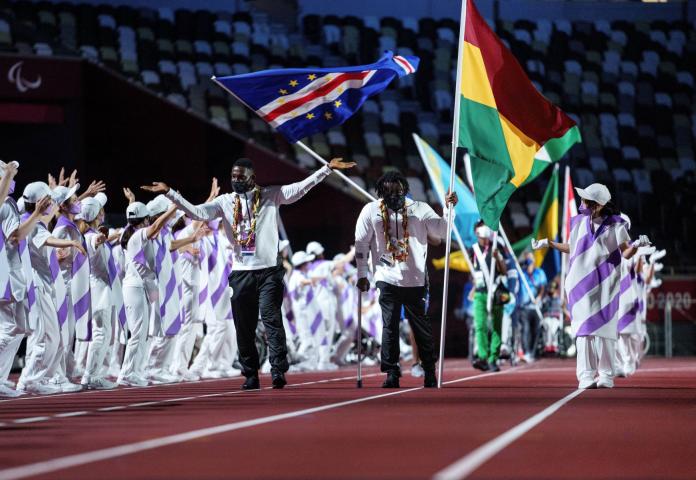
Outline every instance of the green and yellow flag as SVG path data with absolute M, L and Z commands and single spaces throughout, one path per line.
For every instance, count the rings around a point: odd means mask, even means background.
M 467 149 L 471 160 L 471 171 L 475 195 L 481 217 L 490 228 L 497 230 L 502 212 L 512 193 L 519 187 L 533 180 L 552 162 L 558 161 L 573 144 L 582 141 L 577 126 L 567 115 L 538 92 L 514 57 L 480 15 L 472 0 L 466 0 L 465 37 L 459 47 L 459 59 L 461 71 L 459 90 L 458 146 Z
M 554 170 L 535 217 L 532 233 L 514 244 L 513 251 L 518 255 L 526 250 L 531 248 L 531 239 L 540 239 L 547 238 L 553 240 L 557 239 L 559 231 L 559 175 L 557 166 Z M 551 263 L 545 261 L 547 254 L 550 250 L 547 248 L 534 251 L 535 263 L 537 267 L 541 267 L 546 263 L 544 270 L 549 270 L 553 276 L 558 273 L 559 265 L 559 258 L 555 258 L 551 259 Z

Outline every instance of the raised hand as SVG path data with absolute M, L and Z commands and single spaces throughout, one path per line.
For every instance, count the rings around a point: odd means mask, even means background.
M 218 184 L 218 179 L 215 177 L 213 177 L 211 185 L 211 188 L 209 196 L 207 200 L 209 203 L 213 200 L 218 196 L 220 192 L 220 188 Z
M 59 173 L 58 184 L 60 186 L 65 186 L 67 183 L 68 179 L 65 178 L 65 171 L 64 167 L 61 167 L 61 169 Z
M 100 180 L 101 181 L 92 181 L 85 192 L 86 196 L 93 196 L 97 194 L 106 190 L 106 186 L 104 182 Z
M 71 245 L 75 248 L 81 253 L 86 256 L 87 256 L 87 253 L 85 249 L 81 243 L 77 241 L 76 241 Z
M 125 197 L 126 197 L 130 204 L 134 203 L 136 201 L 135 196 L 131 190 L 127 187 L 123 187 L 123 192 Z
M 140 187 L 141 189 L 152 193 L 161 194 L 165 194 L 170 191 L 170 187 L 166 183 L 162 182 L 152 182 L 152 185 L 150 186 L 145 185 Z
M 56 188 L 57 184 L 55 177 L 51 174 L 49 172 L 47 182 L 50 189 L 52 190 Z
M 4 175 L 5 175 L 10 178 L 14 178 L 18 172 L 18 169 L 19 165 L 16 161 L 12 161 L 8 163 L 5 163 L 1 161 L 0 162 L 4 168 Z
M 531 245 L 533 250 L 537 250 L 543 248 L 548 248 L 549 245 L 548 238 L 538 240 L 534 239 L 531 240 Z
M 68 188 L 72 188 L 74 186 L 79 183 L 79 179 L 77 177 L 77 171 L 78 170 L 74 169 L 71 174 L 68 180 Z
M 43 215 L 47 208 L 48 209 L 51 205 L 52 201 L 50 197 L 51 196 L 46 196 L 38 201 L 35 206 L 35 210 L 39 215 Z
M 354 162 L 344 162 L 342 158 L 333 158 L 329 163 L 329 167 L 333 169 L 340 170 L 344 170 L 352 168 L 358 165 Z
M 458 198 L 456 192 L 449 192 L 445 197 L 445 201 L 447 205 L 451 205 L 455 207 L 458 202 Z

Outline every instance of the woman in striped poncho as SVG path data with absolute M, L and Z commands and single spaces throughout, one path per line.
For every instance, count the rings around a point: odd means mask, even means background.
M 571 219 L 571 231 L 569 243 L 558 243 L 545 239 L 538 241 L 532 240 L 533 249 L 551 247 L 570 255 L 568 274 L 565 281 L 565 288 L 573 333 L 576 337 L 577 357 L 577 376 L 580 388 L 613 388 L 615 353 L 616 347 L 620 292 L 621 268 L 622 259 L 631 259 L 638 248 L 649 244 L 648 238 L 643 235 L 631 244 L 625 221 L 610 202 L 612 196 L 605 185 L 593 184 L 584 189 L 575 188 L 582 200 L 579 215 Z

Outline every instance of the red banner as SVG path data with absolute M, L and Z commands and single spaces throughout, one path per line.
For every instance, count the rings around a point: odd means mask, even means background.
M 663 277 L 662 285 L 659 288 L 651 290 L 648 296 L 647 307 L 647 317 L 648 321 L 659 322 L 663 321 L 665 308 L 669 301 L 672 305 L 672 317 L 673 321 L 691 321 L 696 322 L 696 277 L 678 276 L 673 277 Z

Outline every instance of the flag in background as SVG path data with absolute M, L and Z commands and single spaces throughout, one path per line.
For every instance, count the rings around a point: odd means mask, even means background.
M 533 180 L 552 162 L 558 161 L 573 144 L 581 141 L 579 130 L 572 120 L 537 91 L 518 62 L 480 15 L 472 0 L 466 0 L 466 17 L 464 39 L 459 48 L 459 61 L 461 65 L 461 81 L 457 88 L 460 105 L 458 121 L 458 146 L 467 149 L 471 159 L 471 170 L 475 195 L 481 217 L 490 228 L 497 231 L 501 214 L 511 194 L 519 187 Z
M 556 165 L 536 214 L 532 233 L 514 244 L 513 249 L 517 255 L 531 248 L 531 240 L 547 238 L 553 240 L 558 240 L 559 230 L 559 178 L 558 165 Z M 534 251 L 535 263 L 536 267 L 542 267 L 548 278 L 554 278 L 560 271 L 560 259 L 559 252 L 555 250 L 545 248 Z
M 418 69 L 419 58 L 412 56 L 395 56 L 389 51 L 377 62 L 369 65 L 335 68 L 265 70 L 247 74 L 214 78 L 212 79 L 239 99 L 292 143 L 343 123 L 357 111 L 367 98 L 384 90 L 394 78 L 414 73 Z
M 474 226 L 480 217 L 473 194 L 460 178 L 455 176 L 455 191 L 458 197 L 458 202 L 455 208 L 455 214 L 453 227 L 457 230 L 465 246 L 469 247 L 477 241 L 474 231 Z M 449 186 L 451 171 L 451 166 L 424 140 L 413 132 L 413 137 L 434 189 L 442 205 Z
M 462 251 L 458 250 L 450 254 L 450 268 L 457 271 L 464 272 L 469 272 L 470 268 Z M 436 258 L 432 260 L 433 266 L 438 270 L 444 269 L 445 263 L 445 257 L 440 258 Z
M 578 215 L 578 211 L 572 181 L 570 175 L 570 168 L 566 167 L 565 171 L 564 194 L 563 231 L 562 241 L 566 244 L 569 240 L 570 234 L 570 219 Z

